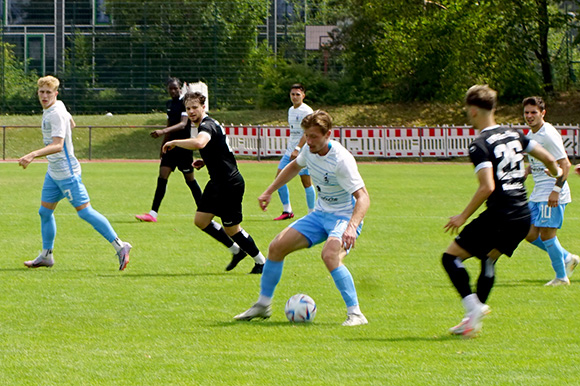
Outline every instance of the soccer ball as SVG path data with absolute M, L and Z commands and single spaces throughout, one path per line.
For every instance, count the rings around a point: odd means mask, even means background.
M 297 294 L 291 297 L 290 297 L 285 306 L 285 312 L 286 316 L 290 322 L 312 322 L 316 314 L 317 310 L 316 304 L 312 298 L 307 295 L 303 294 Z

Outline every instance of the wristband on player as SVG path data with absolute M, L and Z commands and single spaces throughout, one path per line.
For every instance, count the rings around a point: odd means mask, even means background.
M 553 191 L 557 193 L 560 193 L 562 189 L 562 187 L 556 185 L 553 187 Z
M 301 149 L 301 147 L 300 146 L 296 146 L 294 150 L 298 151 L 299 153 Z

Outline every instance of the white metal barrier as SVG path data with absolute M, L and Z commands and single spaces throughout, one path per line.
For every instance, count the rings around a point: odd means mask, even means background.
M 372 127 L 340 127 L 334 128 L 332 137 L 342 143 L 355 157 L 394 158 L 417 157 L 445 158 L 468 156 L 468 146 L 477 134 L 476 130 L 469 126 L 402 127 L 389 127 L 376 126 Z M 290 133 L 288 127 L 272 126 L 243 126 L 225 125 L 225 130 L 230 139 L 230 144 L 235 154 L 261 157 L 282 156 L 285 151 Z M 561 133 L 568 155 L 574 158 L 579 154 L 579 125 L 554 125 Z M 508 125 L 522 130 L 526 133 L 530 130 L 524 125 Z

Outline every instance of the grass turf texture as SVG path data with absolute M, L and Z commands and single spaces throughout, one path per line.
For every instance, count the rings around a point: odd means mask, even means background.
M 345 262 L 355 278 L 361 306 L 371 324 L 354 328 L 340 326 L 345 317 L 344 304 L 320 258 L 320 245 L 289 256 L 274 301 L 274 314 L 268 321 L 234 322 L 232 316 L 247 309 L 258 297 L 259 276 L 247 275 L 253 264 L 248 257 L 232 273 L 223 271 L 230 258 L 228 251 L 192 225 L 193 201 L 179 173 L 171 177 L 157 224 L 139 223 L 132 216 L 149 210 L 157 176 L 158 164 L 83 164 L 83 177 L 95 208 L 107 216 L 121 238 L 135 245 L 128 269 L 119 273 L 113 248 L 76 214 L 66 201 L 55 211 L 58 229 L 55 250 L 56 265 L 51 269 L 27 270 L 21 263 L 36 256 L 41 247 L 38 205 L 46 164 L 34 163 L 24 172 L 13 163 L 0 164 L 0 218 L 1 240 L 0 385 L 230 385 L 277 384 L 438 385 L 535 385 L 575 383 L 580 352 L 577 330 L 580 273 L 572 277 L 571 287 L 545 288 L 543 284 L 554 277 L 547 254 L 524 242 L 511 259 L 502 257 L 497 267 L 497 281 L 489 302 L 493 312 L 485 320 L 482 335 L 469 341 L 447 335 L 447 329 L 459 322 L 464 311 L 441 265 L 440 256 L 452 239 L 442 228 L 448 217 L 461 212 L 477 186 L 470 164 L 360 164 L 372 201 L 360 239 Z M 272 180 L 277 165 L 271 163 L 241 163 L 246 182 L 243 225 L 266 255 L 269 242 L 288 222 L 272 222 L 282 209 L 276 196 L 267 213 L 260 212 L 255 199 Z M 318 313 L 314 323 L 305 325 L 289 324 L 284 315 L 284 303 L 292 294 L 307 293 L 317 302 Z M 580 205 L 571 203 L 559 239 L 572 252 L 580 251 L 578 240 Z M 305 214 L 305 198 L 299 181 L 290 182 L 292 202 L 297 215 Z M 466 262 L 473 282 L 480 270 L 477 259 Z M 580 192 L 580 178 L 570 176 L 572 192 Z M 195 173 L 202 186 L 208 178 L 205 170 Z

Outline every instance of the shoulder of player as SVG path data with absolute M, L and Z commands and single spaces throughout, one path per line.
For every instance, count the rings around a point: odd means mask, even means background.
M 199 128 L 204 128 L 210 130 L 216 129 L 216 128 L 220 126 L 219 122 L 211 117 L 207 115 L 202 119 L 200 123 Z

